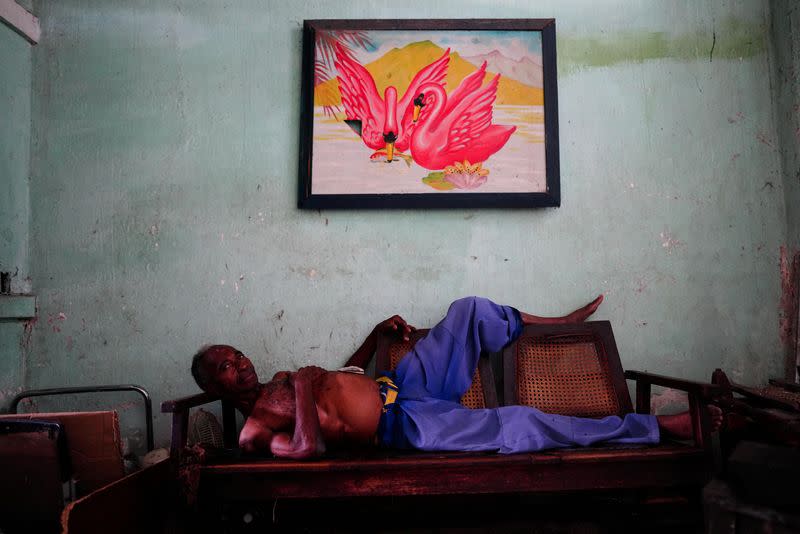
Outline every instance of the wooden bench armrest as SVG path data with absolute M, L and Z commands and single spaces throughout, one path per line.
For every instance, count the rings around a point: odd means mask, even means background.
M 171 400 L 163 401 L 161 405 L 161 413 L 173 413 L 170 453 L 172 457 L 178 459 L 187 442 L 187 438 L 189 411 L 192 408 L 216 401 L 221 401 L 223 421 L 222 420 L 224 447 L 229 448 L 235 447 L 237 442 L 235 409 L 233 404 L 208 393 L 202 393 Z
M 202 393 L 171 400 L 166 400 L 161 403 L 161 409 L 162 413 L 173 413 L 187 410 L 191 408 L 219 400 L 219 397 L 217 397 L 208 393 Z
M 719 393 L 721 388 L 713 384 L 683 379 L 641 371 L 627 370 L 624 374 L 626 379 L 635 380 L 637 384 L 642 383 L 661 386 L 673 389 L 677 389 L 691 393 L 697 394 L 704 398 L 710 398 Z
M 711 443 L 710 434 L 710 425 L 707 412 L 704 405 L 721 391 L 719 387 L 713 384 L 694 381 L 645 372 L 628 370 L 624 372 L 625 379 L 636 380 L 636 413 L 649 414 L 651 410 L 650 398 L 651 394 L 651 386 L 655 385 L 687 392 L 694 439 L 696 444 L 710 452 Z
M 769 379 L 769 384 L 776 386 L 791 392 L 800 392 L 800 384 L 794 382 L 790 382 L 786 380 L 778 378 L 773 378 Z

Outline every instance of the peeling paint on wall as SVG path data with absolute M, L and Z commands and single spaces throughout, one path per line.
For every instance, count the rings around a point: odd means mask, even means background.
M 778 154 L 781 162 L 781 175 L 786 207 L 786 217 L 787 237 L 785 242 L 788 250 L 796 250 L 800 248 L 800 112 L 800 29 L 800 11 L 796 0 L 770 0 L 770 9 L 774 58 L 771 64 L 771 85 L 776 124 Z M 787 345 L 784 366 L 784 378 L 797 379 L 800 366 L 800 340 L 796 340 L 795 346 Z M 794 280 L 794 287 L 782 288 L 782 310 L 786 307 L 783 302 L 787 295 L 788 288 L 798 292 L 798 280 Z M 786 313 L 782 312 L 782 342 L 786 343 L 785 327 L 783 323 Z M 800 332 L 794 331 L 794 338 L 800 338 Z
M 800 271 L 800 252 L 789 253 L 786 246 L 780 246 L 780 262 L 781 296 L 779 306 L 779 317 L 780 323 L 779 332 L 781 341 L 785 347 L 793 347 L 796 339 L 796 322 L 798 291 L 798 283 L 797 276 Z
M 677 248 L 686 245 L 674 237 L 668 229 L 663 231 L 659 235 L 661 242 L 661 246 L 666 250 L 668 254 L 672 254 L 673 250 Z

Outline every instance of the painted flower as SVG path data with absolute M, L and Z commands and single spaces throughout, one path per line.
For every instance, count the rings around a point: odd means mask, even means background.
M 452 184 L 459 189 L 474 189 L 483 185 L 486 181 L 489 173 L 489 169 L 483 169 L 480 162 L 473 165 L 466 159 L 463 163 L 455 162 L 454 165 L 445 167 L 444 172 L 444 179 Z

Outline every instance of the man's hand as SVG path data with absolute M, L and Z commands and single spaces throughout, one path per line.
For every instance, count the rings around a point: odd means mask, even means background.
M 366 338 L 362 344 L 347 361 L 345 366 L 355 366 L 363 369 L 367 367 L 376 349 L 378 334 L 385 334 L 397 332 L 404 340 L 408 341 L 411 333 L 417 329 L 409 325 L 400 315 L 396 315 L 376 325 L 376 326 Z
M 316 366 L 307 366 L 301 368 L 295 373 L 291 373 L 289 380 L 291 384 L 294 384 L 294 380 L 301 379 L 308 380 L 311 384 L 318 378 L 322 375 L 326 374 L 328 371 L 320 367 Z
M 375 326 L 374 332 L 384 334 L 396 332 L 403 338 L 401 339 L 408 341 L 410 334 L 416 330 L 416 328 L 410 325 L 399 315 L 395 315 Z

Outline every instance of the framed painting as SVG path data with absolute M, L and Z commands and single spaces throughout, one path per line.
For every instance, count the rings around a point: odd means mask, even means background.
M 468 19 L 464 20 L 308 20 L 304 22 L 300 154 L 299 207 L 311 209 L 334 208 L 522 208 L 560 205 L 555 23 L 553 19 Z

